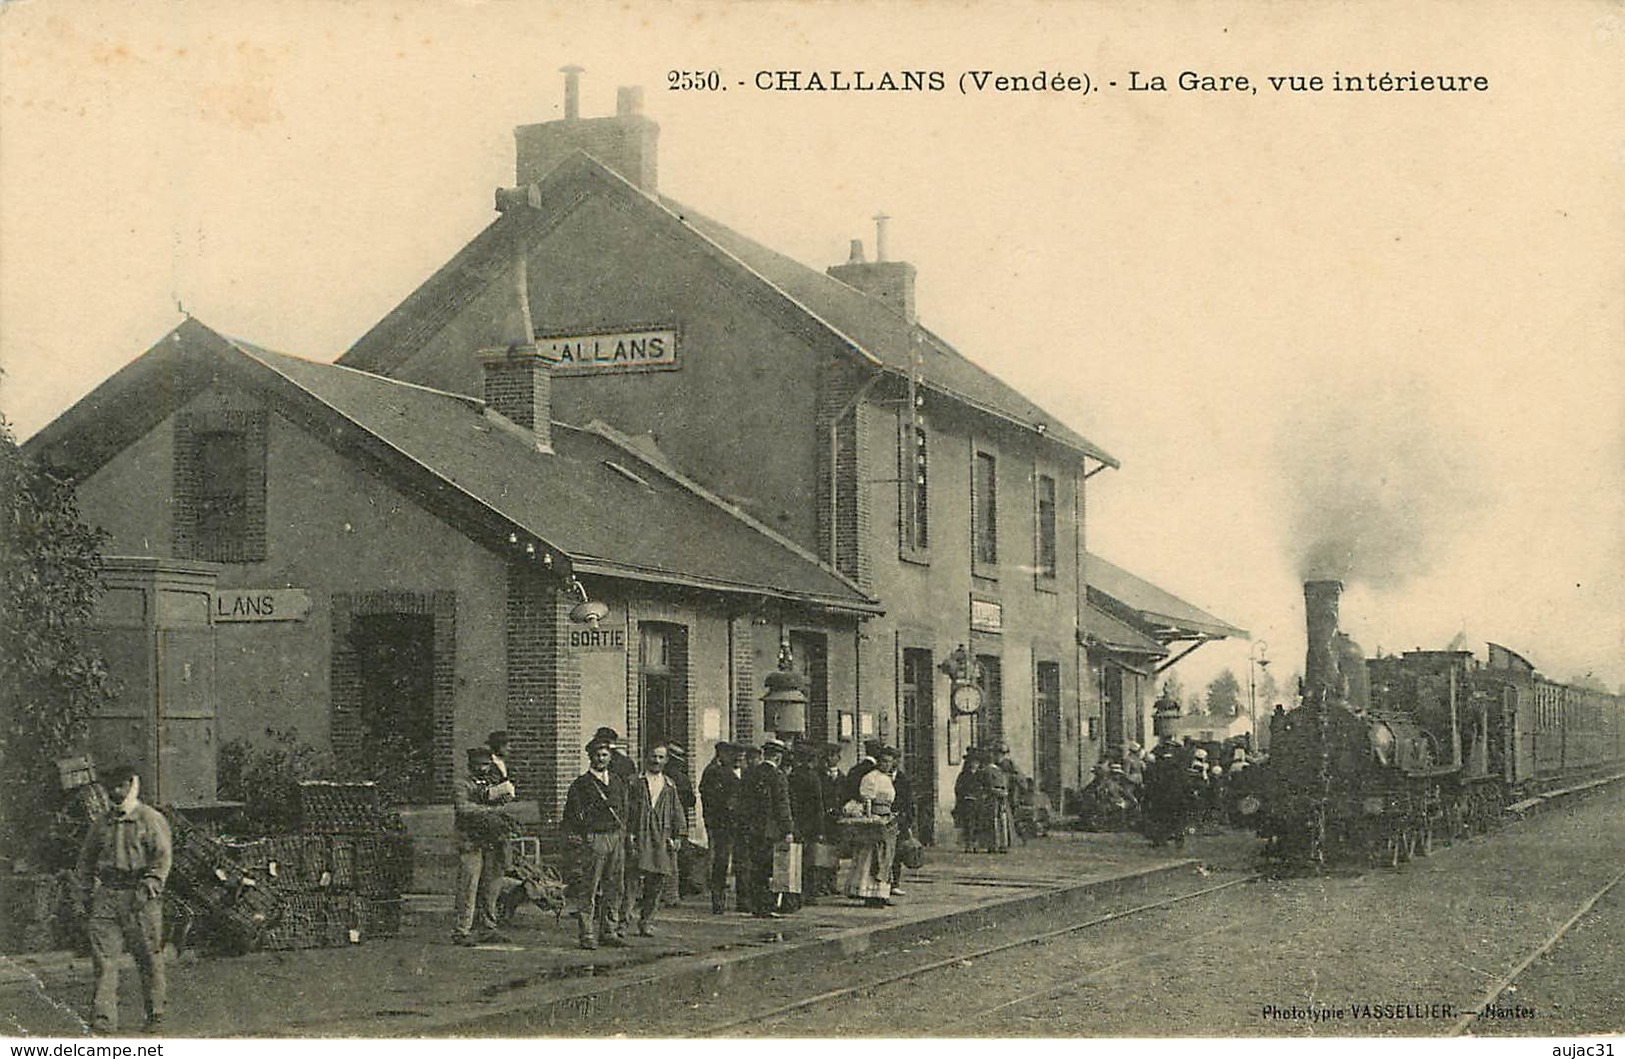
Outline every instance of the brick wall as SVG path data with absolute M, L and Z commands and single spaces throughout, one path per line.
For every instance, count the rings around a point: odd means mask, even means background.
M 747 743 L 756 739 L 755 711 L 758 705 L 754 669 L 754 642 L 752 620 L 748 615 L 730 619 L 731 666 L 733 678 L 732 729 L 730 741 Z
M 543 823 L 553 823 L 559 818 L 567 789 L 574 778 L 584 737 L 581 731 L 581 673 L 574 655 L 563 648 L 571 601 L 550 582 L 524 566 L 509 567 L 505 637 L 507 675 L 506 726 L 512 741 L 521 791 L 535 791 Z
M 864 382 L 864 377 L 845 365 L 833 362 L 824 375 L 815 426 L 820 448 L 816 493 L 819 555 L 861 586 L 869 587 L 872 580 L 872 558 L 866 535 L 870 523 L 871 491 L 861 480 L 862 451 L 860 445 L 865 433 L 866 417 L 876 413 L 863 402 L 855 408 L 847 407 Z M 831 511 L 831 489 L 836 503 Z

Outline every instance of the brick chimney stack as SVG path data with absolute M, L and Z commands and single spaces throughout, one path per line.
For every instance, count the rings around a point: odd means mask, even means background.
M 644 191 L 653 194 L 657 191 L 659 125 L 641 113 L 643 96 L 641 87 L 625 86 L 618 89 L 616 114 L 604 117 L 583 119 L 580 115 L 580 66 L 566 66 L 564 117 L 558 120 L 516 127 L 516 182 L 521 187 L 538 182 L 578 149 L 585 152 Z
M 528 267 L 523 238 L 522 207 L 514 203 L 503 221 L 511 225 L 511 263 L 508 281 L 496 291 L 500 299 L 493 316 L 499 344 L 478 351 L 483 373 L 483 395 L 488 409 L 532 433 L 539 451 L 551 452 L 551 375 L 536 345 L 528 298 Z
M 887 214 L 876 214 L 876 261 L 865 262 L 861 240 L 852 240 L 849 262 L 826 269 L 828 275 L 878 300 L 911 323 L 916 322 L 915 291 L 916 269 L 910 263 L 887 260 Z

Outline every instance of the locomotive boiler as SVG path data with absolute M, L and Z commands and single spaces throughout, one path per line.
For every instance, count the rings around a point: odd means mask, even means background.
M 1374 859 L 1391 864 L 1432 851 L 1436 843 L 1492 827 L 1509 804 L 1554 788 L 1615 775 L 1625 766 L 1625 706 L 1619 696 L 1547 681 L 1516 653 L 1491 643 L 1486 664 L 1467 651 L 1414 651 L 1369 659 L 1339 625 L 1340 581 L 1314 580 L 1304 584 L 1308 642 L 1300 707 L 1272 718 L 1270 760 L 1262 767 L 1258 829 L 1281 859 L 1301 863 Z

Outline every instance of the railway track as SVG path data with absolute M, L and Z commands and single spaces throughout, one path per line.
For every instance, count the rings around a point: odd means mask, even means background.
M 713 1037 L 745 1025 L 755 1025 L 808 1011 L 891 985 L 961 968 L 979 959 L 1064 937 L 1206 897 L 1258 880 L 1261 876 L 1254 874 L 1197 890 L 1105 914 L 1057 928 L 1028 933 L 1014 939 L 956 954 L 853 984 L 839 987 L 706 1025 L 689 1033 L 691 1037 Z M 1110 973 L 1148 957 L 1137 956 L 1091 970 L 1085 975 L 1070 979 L 1048 995 L 1060 995 L 1092 978 Z M 1029 999 L 1036 1000 L 1043 996 L 1035 996 L 954 1014 L 953 1024 L 972 1021 Z M 1216 933 L 1230 928 L 1220 927 L 1206 933 Z
M 1498 979 L 1469 1012 L 1458 1019 L 1449 1032 L 1449 1036 L 1465 1035 L 1479 1020 L 1484 1009 L 1491 1006 L 1512 987 L 1515 983 L 1536 961 L 1549 952 L 1612 890 L 1625 878 L 1624 868 L 1592 895 L 1555 931 L 1504 976 Z

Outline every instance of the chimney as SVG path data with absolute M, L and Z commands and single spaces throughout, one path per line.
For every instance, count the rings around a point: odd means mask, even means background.
M 881 302 L 912 324 L 917 320 L 915 304 L 915 267 L 909 263 L 887 260 L 887 214 L 876 214 L 876 262 L 865 262 L 861 240 L 851 240 L 849 262 L 826 269 L 828 275 Z
M 541 182 L 551 171 L 580 149 L 650 195 L 657 191 L 658 124 L 642 114 L 642 88 L 628 85 L 618 89 L 615 115 L 583 119 L 580 114 L 580 66 L 567 66 L 560 69 L 565 75 L 564 117 L 559 120 L 519 126 L 515 130 L 517 183 L 520 187 Z
M 511 262 L 509 282 L 500 288 L 501 300 L 494 319 L 499 344 L 482 349 L 478 354 L 483 373 L 483 395 L 488 409 L 532 433 L 539 451 L 551 452 L 551 376 L 534 340 L 534 332 L 528 301 L 528 271 L 521 227 L 518 216 L 509 216 L 505 221 L 514 225 L 511 237 Z
M 1311 580 L 1304 583 L 1306 615 L 1307 649 L 1304 673 L 1304 699 L 1306 704 L 1325 704 L 1341 696 L 1343 689 L 1339 661 L 1339 603 L 1343 585 L 1339 580 Z

